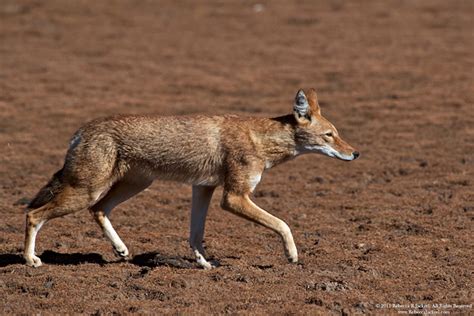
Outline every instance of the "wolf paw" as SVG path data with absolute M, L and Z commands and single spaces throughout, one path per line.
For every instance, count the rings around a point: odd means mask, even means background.
M 121 248 L 117 248 L 113 247 L 113 250 L 115 254 L 119 257 L 123 258 L 127 258 L 129 256 L 129 252 L 127 248 L 125 247 Z
M 210 262 L 206 260 L 204 256 L 198 251 L 196 249 L 195 253 L 196 261 L 199 266 L 206 270 L 209 270 L 217 267 L 217 265 Z
M 298 254 L 296 248 L 295 248 L 293 249 L 292 249 L 286 253 L 287 258 L 290 263 L 297 263 L 298 261 Z
M 197 259 L 197 262 L 199 266 L 206 270 L 209 270 L 214 268 L 217 267 L 206 260 L 202 257 Z
M 42 264 L 42 263 L 40 258 L 34 255 L 32 256 L 25 256 L 26 264 L 26 265 L 37 268 L 38 266 L 39 268 Z

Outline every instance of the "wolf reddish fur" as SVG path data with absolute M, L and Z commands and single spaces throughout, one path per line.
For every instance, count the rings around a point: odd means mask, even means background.
M 249 196 L 257 184 L 264 170 L 307 152 L 318 152 L 346 160 L 352 160 L 358 157 L 358 153 L 340 138 L 335 127 L 321 115 L 315 90 L 311 89 L 305 92 L 300 89 L 295 100 L 294 113 L 276 118 L 259 118 L 230 116 L 180 116 L 122 115 L 93 121 L 80 128 L 72 138 L 63 168 L 54 175 L 52 180 L 42 189 L 30 204 L 27 216 L 25 247 L 25 258 L 28 265 L 41 266 L 41 260 L 33 254 L 36 234 L 43 223 L 51 219 L 86 208 L 90 210 L 119 255 L 128 256 L 128 251 L 110 224 L 107 216 L 115 206 L 146 188 L 155 178 L 185 182 L 193 185 L 193 210 L 190 242 L 199 264 L 208 269 L 211 265 L 205 260 L 201 245 L 205 218 L 209 201 L 215 187 L 221 185 L 225 188 L 221 204 L 224 209 L 276 231 L 282 238 L 286 254 L 291 262 L 297 262 L 297 253 L 291 232 L 286 223 L 261 209 L 250 200 Z

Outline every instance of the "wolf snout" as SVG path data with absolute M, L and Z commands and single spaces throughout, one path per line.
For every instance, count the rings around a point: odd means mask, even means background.
M 353 155 L 353 160 L 357 159 L 360 155 L 361 154 L 357 151 L 355 151 L 351 154 Z

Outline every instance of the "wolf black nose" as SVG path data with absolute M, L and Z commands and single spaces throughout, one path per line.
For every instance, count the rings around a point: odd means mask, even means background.
M 360 156 L 360 154 L 358 151 L 354 151 L 352 154 L 355 160 L 356 159 Z

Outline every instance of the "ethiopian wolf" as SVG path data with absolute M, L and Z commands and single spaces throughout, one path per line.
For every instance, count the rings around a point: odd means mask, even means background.
M 112 226 L 109 217 L 113 208 L 145 189 L 156 179 L 180 181 L 192 184 L 191 226 L 189 242 L 198 264 L 207 269 L 213 267 L 206 259 L 202 244 L 206 217 L 212 194 L 217 186 L 224 186 L 221 207 L 225 210 L 269 228 L 281 236 L 287 258 L 291 262 L 298 262 L 297 250 L 290 229 L 286 223 L 257 206 L 250 197 L 265 170 L 305 153 L 318 153 L 348 161 L 356 159 L 360 153 L 341 139 L 335 127 L 321 115 L 316 93 L 314 88 L 306 91 L 298 90 L 291 114 L 274 118 L 256 118 L 232 116 L 177 116 L 125 115 L 95 120 L 80 128 L 72 137 L 63 166 L 41 190 L 28 206 L 26 218 L 26 229 L 24 257 L 28 265 L 37 267 L 42 264 L 40 258 L 35 255 L 35 242 L 38 231 L 48 220 L 85 209 L 89 210 L 107 238 L 111 241 L 114 250 L 119 257 L 129 256 L 128 249 Z

